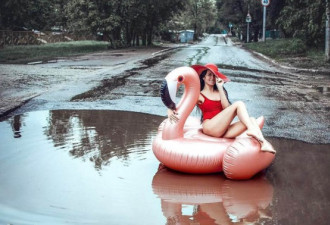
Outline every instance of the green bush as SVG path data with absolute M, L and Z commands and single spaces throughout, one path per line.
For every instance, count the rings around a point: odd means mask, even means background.
M 65 42 L 53 43 L 38 45 L 14 46 L 7 46 L 0 50 L 0 63 L 24 63 L 36 61 L 45 61 L 62 57 L 66 57 L 75 56 L 88 53 L 107 50 L 108 42 L 94 41 L 74 41 L 70 42 Z
M 249 43 L 245 44 L 245 47 L 263 54 L 276 59 L 285 56 L 301 56 L 306 54 L 306 47 L 303 41 L 299 39 L 278 39 L 276 40 L 266 40 L 266 42 L 257 42 Z
M 299 68 L 311 68 L 316 69 L 325 68 L 329 69 L 330 64 L 325 61 L 324 48 L 307 47 L 305 43 L 301 39 L 295 38 L 293 39 L 286 39 L 270 40 L 266 40 L 266 42 L 262 42 L 243 44 L 247 48 L 256 51 L 276 60 L 276 61 L 287 64 Z

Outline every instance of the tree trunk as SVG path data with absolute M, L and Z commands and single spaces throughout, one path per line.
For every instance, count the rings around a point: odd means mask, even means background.
M 152 30 L 153 29 L 149 30 L 147 38 L 147 44 L 149 47 L 152 43 L 152 37 L 153 31 Z
M 130 28 L 128 23 L 126 23 L 126 31 L 125 29 L 126 36 L 125 40 L 126 39 L 125 41 L 126 47 L 130 47 L 131 45 L 131 37 Z
M 140 35 L 136 34 L 136 46 L 139 46 L 140 44 L 139 36 Z
M 145 29 L 143 33 L 142 40 L 142 45 L 145 46 L 147 45 L 147 30 Z
M 198 37 L 197 30 L 197 24 L 195 21 L 194 26 L 194 33 L 193 37 L 194 41 L 197 41 Z
M 148 46 L 152 45 L 153 29 L 154 28 L 153 21 L 151 21 L 147 26 L 147 44 Z
M 132 45 L 133 47 L 136 46 L 136 35 L 134 32 L 132 35 Z
M 325 49 L 325 58 L 326 62 L 330 62 L 330 4 L 329 2 L 330 0 L 326 0 L 326 32 Z

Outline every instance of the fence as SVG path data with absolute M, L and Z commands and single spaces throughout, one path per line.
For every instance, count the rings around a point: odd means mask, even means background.
M 39 42 L 37 38 L 35 33 L 31 31 L 2 31 L 4 30 L 0 31 L 0 46 L 11 45 L 23 45 L 34 44 L 38 44 Z
M 63 42 L 75 40 L 95 40 L 96 38 L 95 36 L 89 35 L 70 34 L 58 32 L 44 32 L 22 31 L 16 31 L 4 30 L 0 30 L 0 47 L 1 47 L 9 45 L 35 45 L 44 43 L 48 43 Z
M 276 39 L 281 38 L 281 34 L 279 30 L 267 30 L 265 33 L 265 37 L 268 38 Z

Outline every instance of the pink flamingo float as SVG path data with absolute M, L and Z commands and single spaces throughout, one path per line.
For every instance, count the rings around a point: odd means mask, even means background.
M 161 96 L 162 100 L 167 107 L 172 109 L 176 109 L 179 119 L 177 123 L 171 123 L 167 118 L 160 124 L 157 135 L 153 141 L 152 149 L 157 159 L 167 167 L 174 170 L 187 173 L 202 174 L 222 172 L 223 171 L 227 178 L 234 179 L 248 179 L 269 166 L 275 158 L 274 154 L 267 152 L 260 151 L 260 144 L 255 140 L 244 133 L 234 139 L 212 137 L 203 134 L 201 125 L 199 119 L 189 116 L 194 108 L 199 96 L 200 88 L 200 84 L 199 77 L 195 70 L 190 67 L 179 67 L 170 72 L 166 77 L 161 89 Z M 175 103 L 176 93 L 180 85 L 185 85 L 183 96 L 177 105 Z M 258 124 L 262 128 L 264 121 L 263 116 L 257 119 Z

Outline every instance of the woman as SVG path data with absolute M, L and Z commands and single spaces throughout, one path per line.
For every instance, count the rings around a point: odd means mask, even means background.
M 246 130 L 247 130 L 247 135 L 256 139 L 261 145 L 261 151 L 267 151 L 275 154 L 276 152 L 273 147 L 264 137 L 255 119 L 249 116 L 245 104 L 240 101 L 230 104 L 227 95 L 227 93 L 223 86 L 224 83 L 230 81 L 226 76 L 219 72 L 217 66 L 213 64 L 206 64 L 206 66 L 196 65 L 191 66 L 200 75 L 201 90 L 197 104 L 202 112 L 202 123 L 203 133 L 214 137 L 235 138 Z M 172 123 L 178 121 L 177 113 L 172 110 L 168 110 L 168 117 Z M 237 115 L 240 121 L 232 123 Z

